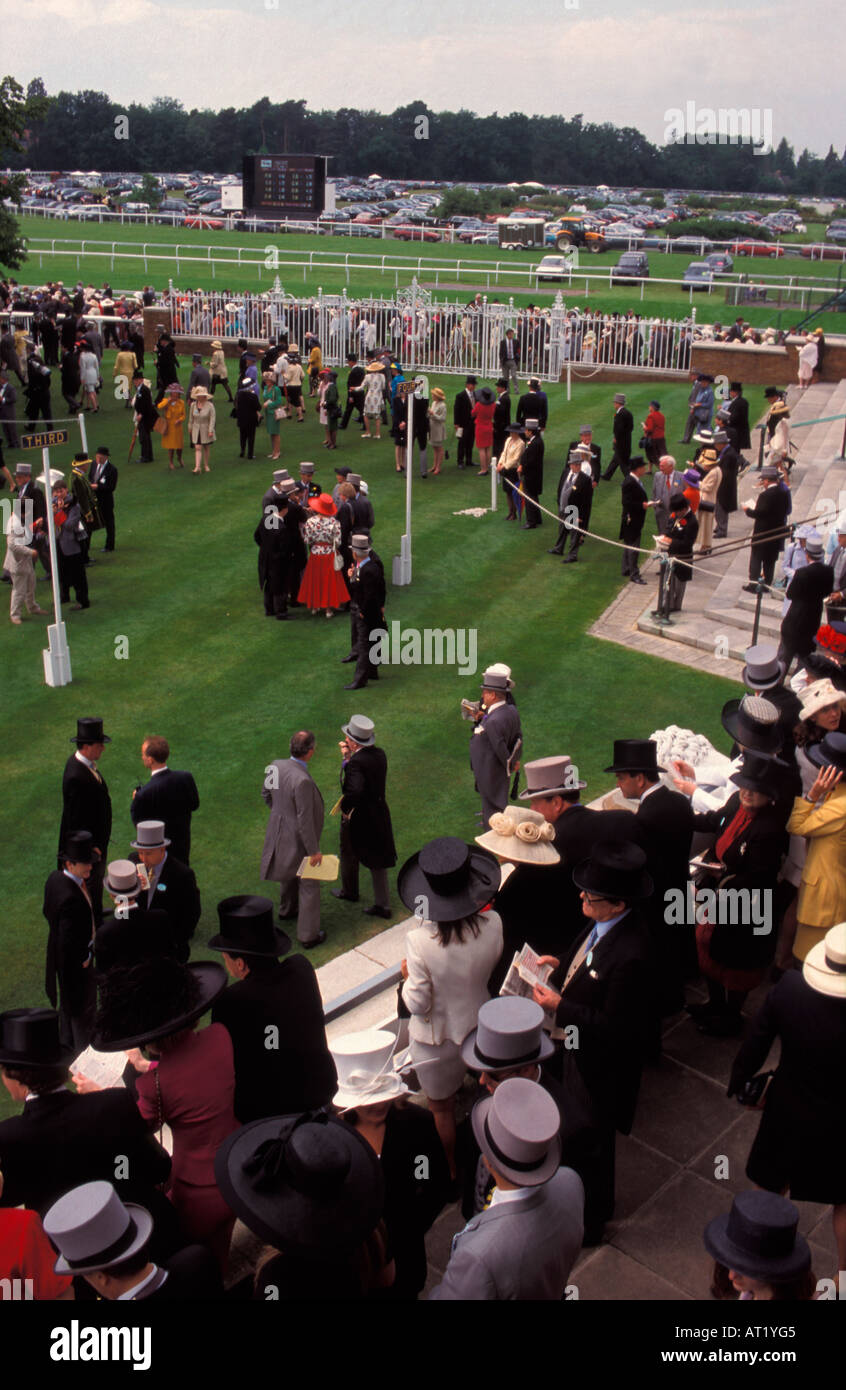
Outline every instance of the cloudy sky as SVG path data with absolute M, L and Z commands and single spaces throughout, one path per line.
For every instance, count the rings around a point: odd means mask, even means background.
M 846 105 L 842 100 L 842 0 L 820 0 L 800 6 L 787 0 L 715 0 L 711 6 L 689 0 L 657 0 L 647 7 L 628 0 L 388 0 L 383 4 L 350 4 L 348 0 L 0 0 L 0 15 L 4 10 L 2 68 L 23 83 L 40 74 L 49 90 L 94 88 L 117 100 L 146 102 L 161 94 L 177 97 L 188 107 L 246 106 L 259 97 L 305 99 L 313 109 L 347 106 L 388 110 L 422 99 L 434 110 L 468 108 L 480 113 L 583 114 L 585 119 L 634 126 L 661 143 L 672 108 L 747 108 L 769 112 L 775 143 L 785 134 L 798 152 L 805 146 L 823 155 L 831 142 L 840 154 L 846 145 Z

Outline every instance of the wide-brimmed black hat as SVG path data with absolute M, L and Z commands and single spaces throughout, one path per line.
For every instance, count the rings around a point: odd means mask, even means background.
M 664 768 L 657 765 L 657 745 L 654 740 L 636 739 L 614 740 L 612 764 L 604 769 L 606 772 L 651 773 L 658 774 L 664 772 Z
M 846 772 L 846 734 L 839 732 L 833 732 L 827 734 L 819 743 L 806 747 L 805 751 L 810 761 L 817 767 L 824 768 L 831 766 Z
M 226 1202 L 251 1230 L 282 1251 L 316 1259 L 350 1251 L 360 1245 L 381 1218 L 384 1198 L 384 1181 L 378 1155 L 351 1125 L 322 1111 L 257 1120 L 233 1132 L 218 1149 L 215 1159 L 215 1179 Z
M 653 881 L 646 869 L 646 856 L 640 847 L 630 842 L 622 841 L 609 841 L 597 845 L 589 858 L 576 866 L 572 875 L 574 883 L 581 889 L 614 900 L 626 902 L 642 901 L 653 893 Z
M 486 385 L 476 389 L 475 394 L 476 402 L 487 404 L 493 404 L 496 398 L 493 389 Z
M 421 916 L 430 921 L 454 921 L 477 911 L 492 899 L 500 885 L 501 871 L 496 857 L 488 850 L 467 844 L 456 837 L 440 837 L 429 842 L 407 860 L 398 873 L 397 890 L 405 906 L 418 915 L 421 902 L 426 905 Z
M 227 985 L 227 974 L 224 967 L 214 962 L 194 962 L 183 967 L 194 976 L 199 992 L 197 1002 L 190 1008 L 150 1027 L 141 1029 L 130 1036 L 115 1038 L 100 1026 L 96 1028 L 90 1045 L 98 1051 L 113 1052 L 127 1050 L 176 1033 L 187 1027 L 208 1011 Z
M 90 832 L 83 830 L 73 832 L 66 837 L 61 857 L 67 862 L 76 863 L 93 863 L 94 857 L 93 837 Z
M 207 942 L 210 949 L 223 951 L 234 956 L 253 955 L 275 957 L 285 954 L 291 947 L 290 938 L 273 924 L 274 910 L 272 902 L 265 897 L 254 895 L 235 895 L 220 901 L 217 906 L 220 931 Z
M 91 717 L 77 718 L 77 734 L 69 740 L 79 745 L 101 743 L 109 743 L 113 740 L 104 734 L 102 718 Z
M 721 1264 L 746 1276 L 786 1281 L 796 1278 L 811 1267 L 811 1254 L 808 1244 L 798 1232 L 799 1212 L 794 1204 L 780 1195 L 766 1191 L 751 1190 L 740 1192 L 735 1196 L 729 1211 L 713 1219 L 704 1230 L 704 1244 L 709 1253 Z
M 763 753 L 776 753 L 783 742 L 779 726 L 779 712 L 776 706 L 760 696 L 747 695 L 727 702 L 720 713 L 723 727 L 742 748 Z
M 58 1013 L 51 1009 L 35 1008 L 16 1008 L 0 1014 L 0 1065 L 35 1070 L 69 1066 L 75 1054 L 73 1049 L 63 1048 L 60 1042 Z
M 746 751 L 743 756 L 741 767 L 728 778 L 733 784 L 741 788 L 761 793 L 773 799 L 777 797 L 783 784 L 779 774 L 779 768 L 783 772 L 785 766 L 765 754 L 753 751 Z

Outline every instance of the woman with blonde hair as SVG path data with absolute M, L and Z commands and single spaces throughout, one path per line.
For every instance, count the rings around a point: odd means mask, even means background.
M 366 368 L 366 387 L 363 412 L 365 420 L 365 428 L 360 437 L 380 439 L 381 435 L 381 418 L 385 400 L 386 382 L 384 367 L 381 361 L 372 361 Z
M 447 410 L 445 392 L 439 387 L 433 387 L 431 393 L 431 398 L 428 414 L 430 425 L 430 439 L 433 449 L 433 461 L 432 476 L 440 473 L 445 454 L 446 436 L 446 416 Z
M 214 406 L 210 400 L 208 390 L 204 387 L 198 386 L 193 389 L 189 418 L 189 428 L 191 440 L 195 450 L 195 464 L 194 473 L 209 472 L 209 458 L 210 446 L 215 440 L 216 415 Z
M 162 447 L 169 452 L 169 471 L 175 471 L 174 457 L 180 469 L 184 467 L 182 452 L 184 444 L 184 423 L 186 415 L 185 405 L 182 399 L 183 389 L 178 383 L 171 383 L 166 389 L 163 399 L 158 403 L 157 408 L 163 417 L 166 425 L 162 438 Z

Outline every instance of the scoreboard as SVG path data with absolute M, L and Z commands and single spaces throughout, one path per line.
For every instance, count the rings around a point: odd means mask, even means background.
M 244 209 L 258 214 L 270 212 L 281 218 L 292 218 L 322 215 L 325 205 L 326 157 L 303 154 L 274 156 L 266 155 L 245 156 L 243 162 Z

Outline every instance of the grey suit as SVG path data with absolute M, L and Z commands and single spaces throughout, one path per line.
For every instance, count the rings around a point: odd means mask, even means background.
M 276 760 L 269 769 L 262 787 L 262 796 L 271 809 L 262 856 L 260 874 L 262 879 L 280 882 L 280 913 L 284 918 L 298 914 L 297 933 L 300 942 L 314 941 L 320 930 L 320 885 L 318 881 L 297 879 L 296 873 L 302 858 L 318 852 L 324 817 L 323 799 L 306 765 L 296 759 Z
M 470 1220 L 465 1228 L 454 1237 L 452 1252 L 443 1280 L 430 1294 L 430 1300 L 550 1301 L 563 1299 L 569 1274 L 580 1251 L 583 1235 L 584 1190 L 581 1179 L 571 1168 L 563 1167 L 544 1185 L 530 1190 L 530 1195 L 516 1202 L 498 1203 Z
M 488 830 L 491 814 L 503 811 L 508 802 L 510 772 L 509 761 L 521 733 L 520 718 L 515 704 L 501 703 L 485 714 L 477 724 L 470 740 L 470 761 L 475 777 L 476 788 L 481 797 L 483 829 Z
M 670 518 L 670 499 L 675 493 L 683 491 L 685 484 L 681 473 L 674 470 L 670 475 L 665 475 L 660 469 L 653 478 L 652 493 L 652 498 L 655 503 L 654 512 L 657 535 L 669 534 Z

